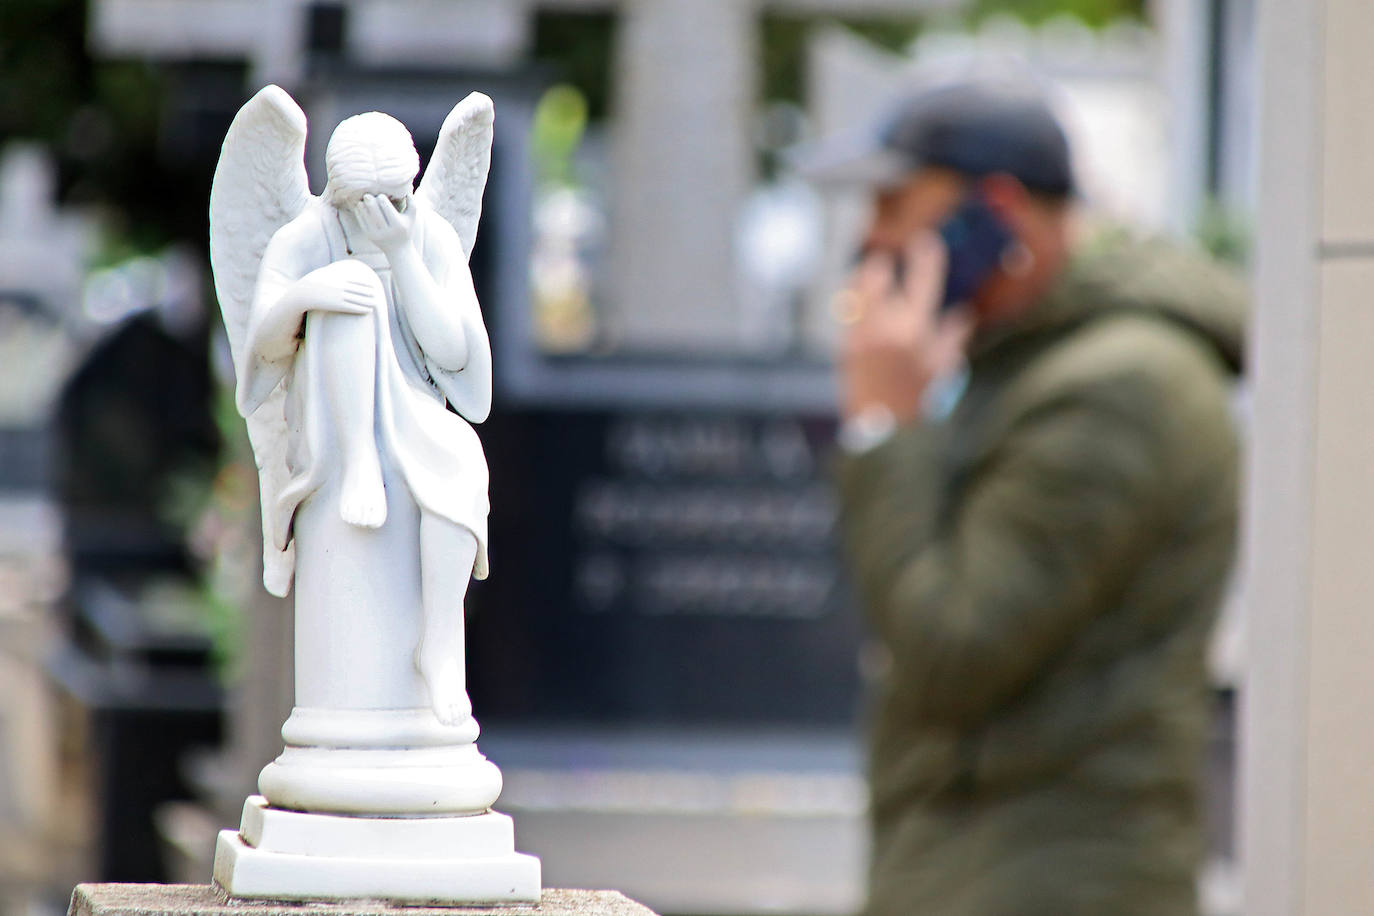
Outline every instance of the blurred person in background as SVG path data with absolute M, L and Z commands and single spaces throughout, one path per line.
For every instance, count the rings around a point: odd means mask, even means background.
M 860 598 L 885 656 L 872 723 L 870 916 L 1024 916 L 1193 914 L 1204 849 L 1200 795 L 1209 713 L 1206 646 L 1232 562 L 1237 523 L 1238 445 L 1228 399 L 1239 366 L 1245 299 L 1237 279 L 1200 256 L 1162 241 L 1138 241 L 1122 232 L 1080 242 L 1073 231 L 1073 182 L 1066 136 L 1043 98 L 1021 86 L 965 81 L 913 96 L 872 133 L 820 144 L 805 166 L 816 181 L 862 183 L 873 190 L 873 212 L 860 265 L 835 307 L 843 324 L 840 486 L 845 539 Z

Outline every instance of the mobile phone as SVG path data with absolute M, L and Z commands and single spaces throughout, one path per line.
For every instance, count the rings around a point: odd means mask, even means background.
M 977 193 L 969 194 L 938 231 L 948 251 L 946 278 L 941 306 L 942 310 L 950 309 L 969 300 L 987 278 L 1000 264 L 1015 239 L 1010 230 Z
M 1015 239 L 1011 232 L 976 192 L 968 195 L 938 230 L 948 254 L 943 295 L 940 307 L 942 311 L 951 309 L 971 298 L 991 272 L 998 267 Z M 893 253 L 893 283 L 900 287 L 905 281 L 907 266 L 904 252 Z M 866 247 L 857 252 L 856 265 L 874 252 Z

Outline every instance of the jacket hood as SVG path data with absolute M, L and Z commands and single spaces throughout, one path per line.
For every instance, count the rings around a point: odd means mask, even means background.
M 1237 272 L 1200 251 L 1172 241 L 1158 238 L 1141 239 L 1114 228 L 1082 244 L 1071 258 L 1063 275 L 1047 295 L 1017 321 L 978 336 L 973 349 L 981 352 L 1005 339 L 1033 333 L 1051 333 L 1062 328 L 1065 332 L 1098 315 L 1125 311 L 1157 316 L 1206 340 L 1233 374 L 1241 372 L 1249 293 Z

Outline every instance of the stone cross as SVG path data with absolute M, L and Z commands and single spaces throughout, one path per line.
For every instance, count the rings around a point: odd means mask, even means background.
M 93 247 L 94 227 L 88 218 L 55 207 L 55 170 L 48 154 L 37 146 L 15 144 L 0 154 L 0 326 L 0 425 L 20 428 L 43 424 L 53 409 L 62 388 L 94 330 L 80 312 L 86 260 Z
M 56 179 L 53 163 L 43 148 L 19 143 L 6 148 L 0 156 L 0 290 L 10 293 L 26 293 L 41 299 L 52 312 L 52 316 L 65 324 L 80 324 L 76 311 L 80 301 L 87 257 L 96 233 L 88 218 L 59 210 L 55 205 Z

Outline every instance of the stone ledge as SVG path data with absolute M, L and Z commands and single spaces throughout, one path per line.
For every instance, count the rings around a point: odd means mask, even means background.
M 617 892 L 567 889 L 544 889 L 540 903 L 491 906 L 404 906 L 372 901 L 313 902 L 301 904 L 229 898 L 220 888 L 212 885 L 106 884 L 79 884 L 73 893 L 68 916 L 460 916 L 616 916 L 656 916 L 652 911 Z

